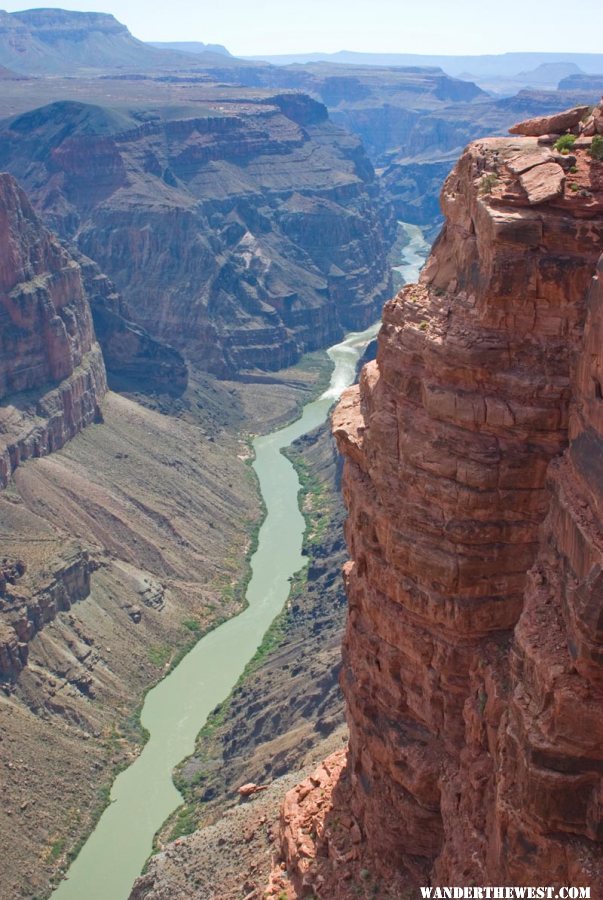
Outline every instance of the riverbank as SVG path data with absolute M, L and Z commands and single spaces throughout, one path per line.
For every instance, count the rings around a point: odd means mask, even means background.
M 345 610 L 345 595 L 341 573 L 345 555 L 343 532 L 344 508 L 338 489 L 338 462 L 327 424 L 296 441 L 290 453 L 302 482 L 301 506 L 306 522 L 303 551 L 309 562 L 294 576 L 287 604 L 271 625 L 229 697 L 212 713 L 197 740 L 194 754 L 176 769 L 176 781 L 185 801 L 161 830 L 155 848 L 214 821 L 226 810 L 238 802 L 237 788 L 245 782 L 268 783 L 290 771 L 316 762 L 315 747 L 336 731 L 344 736 L 343 704 L 338 685 L 340 646 Z
M 3 844 L 0 889 L 2 897 L 48 897 L 49 882 L 91 827 L 117 769 L 129 765 L 144 739 L 134 720 L 136 711 L 148 686 L 163 676 L 173 655 L 194 636 L 188 625 L 202 631 L 238 608 L 223 588 L 241 578 L 249 530 L 260 512 L 256 491 L 240 453 L 246 448 L 235 436 L 225 436 L 221 444 L 200 439 L 197 427 L 143 408 L 120 395 L 109 394 L 104 405 L 104 424 L 92 426 L 57 454 L 29 462 L 17 471 L 13 485 L 0 496 L 0 518 L 4 553 L 25 561 L 22 592 L 62 591 L 63 609 L 30 640 L 28 662 L 16 682 L 2 684 L 0 694 L 0 769 L 3 773 L 0 829 L 11 838 Z M 76 565 L 89 573 L 89 594 L 65 605 Z
M 145 738 L 138 716 L 145 695 L 208 630 L 243 607 L 239 589 L 246 579 L 245 558 L 261 515 L 256 482 L 246 458 L 250 454 L 244 433 L 271 429 L 273 418 L 292 419 L 311 395 L 323 389 L 331 368 L 325 353 L 315 353 L 294 370 L 283 373 L 283 384 L 275 386 L 273 407 L 268 406 L 265 386 L 220 382 L 195 371 L 185 398 L 146 397 L 144 406 L 133 396 L 107 395 L 104 425 L 94 426 L 49 459 L 29 461 L 0 499 L 0 521 L 4 551 L 27 561 L 28 577 L 43 580 L 75 536 L 91 560 L 91 595 L 60 614 L 30 642 L 29 662 L 16 685 L 0 685 L 0 769 L 3 774 L 0 828 L 12 837 L 3 844 L 0 895 L 42 900 L 51 893 L 51 879 L 61 874 L 84 842 L 108 804 L 112 782 L 139 755 Z
M 340 390 L 353 380 L 356 360 L 373 333 L 373 329 L 366 333 L 348 336 L 347 340 L 328 351 L 335 364 L 330 387 L 320 398 L 305 406 L 301 418 L 293 424 L 254 440 L 255 459 L 253 463 L 268 512 L 260 530 L 257 552 L 252 559 L 252 576 L 246 592 L 247 609 L 204 636 L 174 671 L 147 694 L 141 716 L 141 722 L 151 735 L 138 759 L 115 780 L 111 793 L 112 801 L 60 887 L 53 894 L 55 900 L 118 900 L 126 897 L 150 850 L 153 833 L 181 799 L 171 779 L 172 767 L 193 750 L 195 737 L 212 708 L 229 693 L 249 658 L 253 655 L 272 619 L 282 608 L 289 592 L 289 579 L 302 566 L 301 545 L 304 523 L 296 503 L 299 484 L 292 466 L 279 451 L 290 442 L 322 421 Z

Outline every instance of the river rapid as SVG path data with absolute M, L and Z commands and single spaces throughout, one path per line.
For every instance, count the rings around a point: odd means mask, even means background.
M 267 513 L 258 535 L 258 547 L 251 560 L 251 576 L 246 593 L 247 609 L 204 636 L 171 673 L 147 693 L 140 719 L 150 736 L 139 757 L 115 779 L 106 810 L 63 881 L 52 895 L 52 900 L 126 900 L 151 850 L 154 833 L 183 800 L 171 780 L 174 767 L 194 750 L 195 739 L 211 711 L 227 697 L 262 640 L 265 631 L 287 601 L 291 578 L 305 562 L 301 549 L 305 523 L 298 506 L 299 481 L 296 472 L 281 450 L 325 420 L 332 405 L 354 380 L 358 360 L 379 329 L 379 322 L 365 331 L 348 334 L 345 340 L 327 350 L 334 366 L 329 387 L 319 398 L 306 405 L 298 421 L 254 440 L 254 466 Z M 429 248 L 419 227 L 401 223 L 410 241 L 402 251 L 402 264 L 396 267 L 407 283 L 416 280 Z

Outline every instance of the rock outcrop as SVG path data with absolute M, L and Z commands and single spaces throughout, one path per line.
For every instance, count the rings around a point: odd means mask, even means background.
M 584 302 L 603 247 L 603 199 L 599 164 L 584 148 L 577 150 L 561 189 L 536 198 L 521 183 L 523 173 L 567 163 L 538 149 L 537 138 L 488 139 L 469 146 L 443 188 L 442 203 L 446 224 L 418 285 L 407 287 L 385 307 L 377 360 L 364 368 L 359 386 L 346 392 L 334 416 L 334 432 L 345 458 L 344 494 L 348 509 L 347 537 L 351 558 L 345 569 L 349 602 L 342 677 L 351 734 L 346 773 L 351 788 L 348 811 L 360 831 L 363 861 L 370 872 L 405 879 L 407 884 L 546 884 L 603 887 L 603 863 L 600 803 L 603 753 L 601 706 L 603 683 L 600 618 L 603 601 L 601 353 L 601 267 Z M 322 862 L 309 866 L 290 835 L 284 846 L 295 879 L 320 896 L 326 847 L 315 850 Z M 291 794 L 286 810 L 290 822 L 298 815 Z M 345 857 L 333 863 L 345 871 Z
M 0 163 L 20 179 L 47 223 L 98 263 L 126 299 L 135 322 L 183 352 L 203 368 L 223 376 L 251 368 L 278 369 L 297 361 L 302 352 L 331 344 L 347 330 L 365 327 L 374 320 L 390 287 L 386 235 L 374 172 L 357 139 L 329 121 L 325 107 L 303 95 L 225 97 L 206 89 L 205 108 L 190 104 L 179 119 L 168 108 L 157 114 L 113 110 L 75 102 L 61 102 L 14 117 L 3 128 Z
M 603 135 L 603 99 L 600 104 L 593 106 L 580 106 L 552 115 L 526 120 L 515 125 L 510 129 L 510 133 L 544 138 L 546 136 L 550 137 L 549 143 L 553 143 L 555 137 L 565 134 L 570 134 L 575 136 L 590 137 L 597 135 Z
M 28 577 L 26 564 L 21 560 L 6 558 L 0 563 L 0 582 L 0 682 L 15 682 L 28 660 L 30 642 L 43 627 L 54 620 L 58 612 L 69 610 L 74 603 L 87 597 L 90 591 L 90 575 L 92 567 L 88 554 L 74 541 L 52 561 L 51 565 L 41 577 L 39 573 L 32 579 Z
M 588 114 L 591 109 L 587 106 L 578 106 L 553 115 L 531 119 L 518 123 L 509 129 L 510 133 L 514 134 L 534 137 L 546 134 L 562 134 L 568 131 L 576 130 L 577 134 L 581 122 Z
M 411 114 L 399 104 L 382 109 L 377 119 L 377 110 L 371 111 L 376 120 L 374 128 L 368 116 L 361 109 L 346 111 L 345 124 L 357 133 L 365 143 L 374 165 L 380 170 L 383 189 L 399 219 L 423 225 L 432 225 L 440 221 L 438 198 L 440 188 L 467 143 L 487 135 L 503 134 L 517 118 L 530 116 L 530 123 L 543 122 L 556 114 L 565 96 L 570 103 L 580 99 L 584 112 L 589 108 L 584 104 L 597 100 L 598 92 L 585 86 L 582 93 L 561 95 L 556 91 L 524 90 L 515 95 L 496 100 L 478 97 L 469 102 L 457 102 L 439 107 L 433 104 Z M 331 115 L 338 121 L 338 114 L 331 110 Z
M 100 418 L 100 403 L 107 386 L 101 350 L 95 338 L 91 313 L 84 289 L 79 265 L 40 222 L 24 194 L 10 175 L 0 175 L 0 239 L 3 249 L 0 265 L 0 435 L 0 487 L 5 486 L 13 470 L 25 459 L 46 454 L 61 447 L 84 427 Z

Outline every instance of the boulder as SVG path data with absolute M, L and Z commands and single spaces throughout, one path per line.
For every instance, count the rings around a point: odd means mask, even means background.
M 260 792 L 267 790 L 268 785 L 261 786 L 256 784 L 252 782 L 245 784 L 238 788 L 238 793 L 242 799 L 246 799 Z
M 532 168 L 520 175 L 520 183 L 526 193 L 530 205 L 538 205 L 554 199 L 562 194 L 565 179 L 565 175 L 561 166 L 553 162 L 549 162 Z
M 590 107 L 586 106 L 578 106 L 553 115 L 533 118 L 520 122 L 509 129 L 510 134 L 538 137 L 555 133 L 563 133 L 577 129 L 583 118 L 589 113 Z

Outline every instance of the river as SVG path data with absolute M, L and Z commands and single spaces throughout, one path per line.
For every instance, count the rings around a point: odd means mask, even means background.
M 380 322 L 365 331 L 353 333 L 327 351 L 334 365 L 329 388 L 317 399 L 306 405 L 299 420 L 270 434 L 254 439 L 254 465 L 267 513 L 258 535 L 258 547 L 252 558 L 246 610 L 205 635 L 171 673 L 147 693 L 140 719 L 150 736 L 139 757 L 114 780 L 109 805 L 64 879 L 52 895 L 52 900 L 126 900 L 151 850 L 154 833 L 183 800 L 172 782 L 173 767 L 193 752 L 196 737 L 213 708 L 227 697 L 262 640 L 265 632 L 288 598 L 291 577 L 305 562 L 301 549 L 305 524 L 297 503 L 299 483 L 295 469 L 280 450 L 324 421 L 331 406 L 354 380 L 357 362 L 370 340 L 376 335 Z M 420 228 L 400 223 L 407 232 L 409 242 L 402 252 L 403 264 L 397 267 L 407 281 L 415 281 L 428 249 Z

